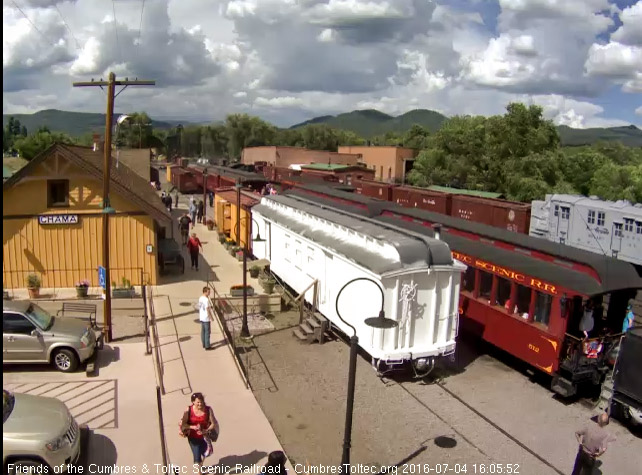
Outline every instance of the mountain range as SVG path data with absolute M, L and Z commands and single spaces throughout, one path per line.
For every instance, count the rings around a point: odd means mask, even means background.
M 335 116 L 328 115 L 320 116 L 292 126 L 291 130 L 313 124 L 325 124 L 332 127 L 352 131 L 366 139 L 389 132 L 406 132 L 414 123 L 425 127 L 432 132 L 437 131 L 447 117 L 435 111 L 423 109 L 417 109 L 395 117 L 376 110 L 357 110 Z M 50 109 L 31 114 L 3 114 L 3 128 L 12 116 L 20 121 L 30 133 L 36 131 L 39 127 L 46 126 L 52 131 L 63 132 L 76 137 L 91 133 L 104 133 L 105 115 L 98 113 L 90 113 L 72 112 Z M 558 125 L 562 145 L 569 146 L 589 145 L 601 141 L 618 141 L 629 146 L 642 146 L 642 131 L 634 125 L 618 127 L 579 129 Z M 171 120 L 152 120 L 153 128 L 168 129 L 180 125 L 195 125 L 185 121 Z

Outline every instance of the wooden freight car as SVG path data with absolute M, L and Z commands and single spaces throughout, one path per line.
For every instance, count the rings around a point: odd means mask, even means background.
M 530 223 L 531 205 L 527 203 L 515 202 L 504 200 L 478 197 L 459 194 L 451 195 L 451 216 L 492 226 L 514 232 L 528 235 Z
M 439 213 L 450 215 L 451 209 L 451 199 L 452 195 L 419 187 L 407 186 L 403 185 L 392 188 L 392 201 L 405 207 L 422 209 Z
M 354 184 L 357 193 L 367 196 L 387 201 L 392 201 L 392 191 L 397 185 L 394 184 L 371 180 L 354 180 Z

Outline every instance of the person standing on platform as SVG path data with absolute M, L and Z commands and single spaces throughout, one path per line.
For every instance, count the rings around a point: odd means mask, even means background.
M 212 314 L 213 310 L 209 296 L 211 291 L 206 285 L 203 289 L 203 294 L 199 299 L 198 303 L 199 315 L 199 320 L 201 324 L 201 339 L 203 348 L 207 350 L 211 348 L 210 341 L 210 323 L 214 318 Z
M 182 245 L 186 245 L 188 241 L 189 229 L 190 223 L 192 222 L 190 218 L 186 212 L 179 219 L 179 228 L 182 240 Z
M 195 200 L 192 196 L 190 199 L 189 209 L 189 213 L 191 220 L 193 228 L 194 227 L 196 223 L 197 206 Z
M 197 222 L 199 223 L 203 223 L 204 211 L 204 204 L 203 200 L 199 200 L 198 204 L 197 205 Z
M 189 252 L 191 260 L 191 268 L 197 270 L 198 270 L 199 248 L 202 250 L 202 244 L 195 233 L 193 233 L 187 243 L 187 248 Z
M 634 324 L 634 316 L 631 304 L 628 304 L 627 309 L 627 314 L 626 314 L 623 322 L 622 333 L 626 333 Z

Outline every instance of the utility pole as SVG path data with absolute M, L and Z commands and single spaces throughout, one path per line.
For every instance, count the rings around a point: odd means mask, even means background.
M 125 81 L 116 81 L 114 72 L 109 74 L 108 81 L 74 82 L 73 87 L 100 87 L 107 86 L 107 107 L 105 133 L 103 173 L 103 231 L 102 235 L 103 247 L 103 265 L 105 269 L 105 294 L 103 318 L 103 322 L 105 329 L 105 342 L 112 342 L 111 295 L 110 259 L 109 232 L 109 215 L 116 212 L 110 205 L 109 194 L 111 155 L 112 127 L 115 98 L 128 86 L 154 86 L 156 81 L 140 80 L 129 81 L 127 78 Z M 115 86 L 124 86 L 118 94 L 115 94 Z

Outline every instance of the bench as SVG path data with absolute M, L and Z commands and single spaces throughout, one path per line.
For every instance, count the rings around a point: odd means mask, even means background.
M 65 317 L 70 316 L 75 317 L 79 317 L 78 313 L 85 317 L 88 316 L 90 324 L 92 328 L 97 328 L 96 319 L 96 310 L 97 308 L 95 304 L 85 304 L 70 302 L 64 302 L 61 310 L 58 311 L 56 315 Z M 76 315 L 69 315 L 74 314 Z

